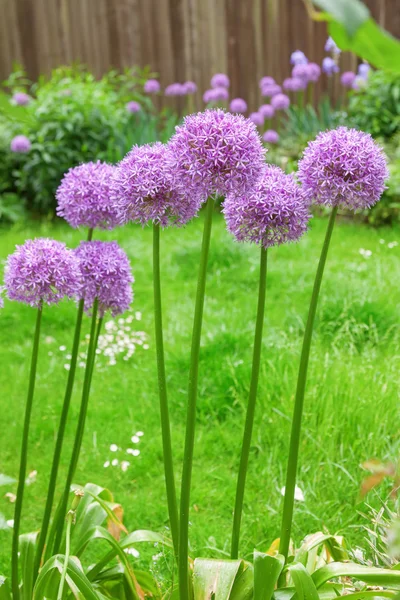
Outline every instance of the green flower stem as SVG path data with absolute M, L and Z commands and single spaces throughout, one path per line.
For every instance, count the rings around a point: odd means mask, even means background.
M 71 530 L 74 516 L 74 511 L 69 511 L 66 518 L 67 522 L 66 537 L 66 547 L 62 572 L 57 596 L 57 600 L 62 600 L 64 587 L 67 574 L 68 566 L 70 555 Z
M 319 262 L 317 270 L 304 336 L 299 369 L 292 425 L 288 460 L 282 521 L 279 552 L 285 557 L 285 561 L 287 561 L 288 556 L 292 523 L 297 470 L 302 417 L 306 382 L 313 328 L 318 300 L 323 275 L 327 256 L 338 207 L 334 207 L 331 214 Z
M 166 380 L 164 350 L 162 315 L 161 284 L 160 273 L 160 226 L 154 223 L 153 228 L 153 275 L 154 297 L 154 312 L 158 378 L 160 409 L 162 435 L 163 455 L 166 488 L 169 518 L 174 549 L 176 557 L 178 557 L 179 531 L 178 513 L 172 451 L 170 423 Z
M 265 307 L 266 286 L 267 272 L 267 250 L 261 247 L 260 264 L 259 291 L 253 354 L 252 372 L 246 418 L 242 446 L 240 464 L 237 483 L 231 546 L 231 558 L 237 560 L 238 556 L 240 533 L 240 529 L 247 471 L 253 428 L 257 394 L 260 365 L 262 341 Z
M 97 343 L 99 331 L 99 326 L 97 326 L 98 300 L 96 299 L 93 304 L 91 324 L 90 338 L 87 356 L 83 388 L 78 424 L 75 435 L 75 439 L 62 499 L 61 510 L 56 512 L 59 514 L 53 551 L 54 555 L 58 553 L 60 548 L 63 531 L 63 520 L 67 507 L 70 489 L 78 461 L 83 437 L 87 413 L 93 369 L 96 353 Z M 101 327 L 101 319 L 99 323 Z
M 28 443 L 31 415 L 34 395 L 38 356 L 42 313 L 42 304 L 37 309 L 37 314 L 33 346 L 31 360 L 30 373 L 23 432 L 20 463 L 18 483 L 14 517 L 14 521 L 12 545 L 12 594 L 14 600 L 19 600 L 20 595 L 19 584 L 18 559 L 20 524 L 26 475 L 27 465 L 27 459 Z
M 214 198 L 209 198 L 206 205 L 204 227 L 195 308 L 192 338 L 190 370 L 189 377 L 186 431 L 181 490 L 179 541 L 179 600 L 189 600 L 188 550 L 189 516 L 190 496 L 192 469 L 195 434 L 196 408 L 200 346 L 205 290 L 207 266 L 211 234 L 212 220 L 214 205 Z

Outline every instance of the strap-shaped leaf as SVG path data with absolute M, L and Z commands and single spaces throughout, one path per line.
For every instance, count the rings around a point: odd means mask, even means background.
M 295 561 L 301 563 L 306 567 L 309 553 L 316 549 L 320 546 L 324 545 L 327 549 L 335 561 L 339 561 L 348 560 L 348 555 L 339 538 L 331 535 L 327 535 L 320 532 L 315 533 L 315 534 L 308 536 L 306 540 L 298 550 L 295 556 Z
M 232 589 L 236 578 L 243 564 L 243 560 L 226 560 L 197 558 L 194 562 L 193 582 L 194 596 L 194 600 L 210 600 L 211 597 L 214 600 L 229 600 Z
M 319 588 L 326 582 L 331 579 L 344 576 L 353 578 L 372 585 L 382 586 L 391 589 L 400 590 L 400 571 L 396 570 L 387 569 L 365 566 L 352 563 L 332 562 L 318 570 L 311 576 L 317 588 Z
M 254 550 L 254 600 L 269 600 L 271 599 L 278 579 L 282 571 L 284 564 L 284 557 L 280 555 L 273 556 Z
M 56 598 L 65 558 L 63 555 L 56 555 L 46 562 L 39 575 L 35 585 L 32 600 L 43 600 L 43 598 Z M 86 600 L 99 600 L 99 596 L 83 572 L 78 566 L 77 561 L 70 557 L 68 564 L 66 581 L 70 588 L 76 589 L 82 596 Z
M 21 595 L 23 600 L 32 600 L 32 595 L 34 582 L 33 578 L 34 572 L 34 565 L 38 532 L 24 534 L 19 536 L 20 558 L 22 574 L 22 593 Z
M 12 598 L 8 579 L 2 576 L 0 576 L 0 600 L 11 600 Z
M 318 592 L 311 576 L 306 569 L 303 564 L 299 563 L 295 563 L 289 566 L 289 571 L 293 581 L 296 591 L 298 600 L 319 600 Z
M 253 600 L 254 582 L 254 569 L 252 564 L 248 562 L 242 561 L 239 571 L 237 575 L 230 595 L 228 600 Z

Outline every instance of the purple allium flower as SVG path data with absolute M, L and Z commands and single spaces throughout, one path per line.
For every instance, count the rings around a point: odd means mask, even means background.
M 272 105 L 270 104 L 264 104 L 259 107 L 258 112 L 259 113 L 265 118 L 263 119 L 271 119 L 274 115 L 275 111 Z
M 299 50 L 295 50 L 291 55 L 290 62 L 293 65 L 303 64 L 307 64 L 308 60 L 303 52 Z
M 341 51 L 331 36 L 329 36 L 325 44 L 324 48 L 326 52 L 329 52 L 336 56 L 340 55 Z
M 276 110 L 285 110 L 289 108 L 290 104 L 290 99 L 287 95 L 283 94 L 276 94 L 278 95 L 272 97 L 271 99 L 271 103 L 272 107 Z
M 25 106 L 29 104 L 32 98 L 27 94 L 23 92 L 17 92 L 13 95 L 12 99 L 15 104 L 19 106 Z
M 292 78 L 286 78 L 283 82 L 283 87 L 286 91 L 290 91 L 295 92 L 303 90 L 307 87 L 307 81 L 298 78 L 294 78 L 290 77 Z
M 10 147 L 11 151 L 17 153 L 28 153 L 31 148 L 31 143 L 29 139 L 24 135 L 17 135 L 11 140 Z
M 226 74 L 220 73 L 214 75 L 211 79 L 210 84 L 212 88 L 229 88 L 230 86 L 230 82 L 229 78 Z
M 311 62 L 306 65 L 307 73 L 307 77 L 308 81 L 314 82 L 318 81 L 319 78 L 321 74 L 321 68 L 317 63 Z
M 169 155 L 168 147 L 159 142 L 142 146 L 134 146 L 116 168 L 112 183 L 112 198 L 119 211 L 119 220 L 121 224 L 131 221 L 138 222 L 145 226 L 150 220 L 164 227 L 171 225 L 183 225 L 195 216 L 199 209 L 202 201 L 206 199 L 197 189 L 191 193 L 175 185 L 174 177 L 173 160 Z
M 8 257 L 5 270 L 5 287 L 9 299 L 25 303 L 33 307 L 39 307 L 42 303 L 55 304 L 65 297 L 77 297 L 80 292 L 82 281 L 79 263 L 72 250 L 68 249 L 64 243 L 47 238 L 38 238 L 33 240 L 28 240 L 21 246 L 16 246 L 15 252 Z
M 358 73 L 357 71 L 358 76 L 363 78 L 366 79 L 368 78 L 371 68 L 369 64 L 367 63 L 361 63 L 358 67 Z
M 160 90 L 160 83 L 155 79 L 150 79 L 145 82 L 144 86 L 144 90 L 146 93 L 153 94 L 158 93 Z
M 261 245 L 265 248 L 297 240 L 306 232 L 310 216 L 309 206 L 302 189 L 298 184 L 293 175 L 286 175 L 280 168 L 270 165 L 266 165 L 255 187 L 249 193 L 242 195 L 230 194 L 222 205 L 228 229 L 236 238 L 238 242 L 249 241 Z
M 344 87 L 348 88 L 352 88 L 354 81 L 356 77 L 355 73 L 351 71 L 345 71 L 341 76 L 341 82 Z
M 174 163 L 172 167 L 181 186 L 187 191 L 200 190 L 206 197 L 215 194 L 223 196 L 232 191 L 242 192 L 250 188 L 256 183 L 265 160 L 265 151 L 255 125 L 241 115 L 229 113 L 219 109 L 213 109 L 185 117 L 183 125 L 177 127 L 174 135 L 168 145 L 174 158 Z
M 325 57 L 322 62 L 322 69 L 325 74 L 329 76 L 331 76 L 335 73 L 339 72 L 339 68 L 334 59 L 330 57 Z
M 384 152 L 372 138 L 370 134 L 344 127 L 341 127 L 319 134 L 314 141 L 309 143 L 298 166 L 298 176 L 310 200 L 314 200 L 317 204 L 334 205 L 340 205 L 353 210 L 368 208 L 378 201 L 385 188 L 385 180 L 389 175 Z
M 80 297 L 84 299 L 84 310 L 89 313 L 97 297 L 99 309 L 99 316 L 103 317 L 106 312 L 110 311 L 113 317 L 126 311 L 129 307 L 133 299 L 132 285 L 134 281 L 129 260 L 126 254 L 116 242 L 89 241 L 81 243 L 74 253 L 79 263 L 83 281 Z
M 292 72 L 292 77 L 295 78 L 303 80 L 308 83 L 308 75 L 309 73 L 308 68 L 309 64 L 308 63 L 306 64 L 298 64 L 293 67 Z
M 140 112 L 141 110 L 141 106 L 138 102 L 134 101 L 131 101 L 126 104 L 126 110 L 130 113 L 134 114 Z
M 264 142 L 272 144 L 277 144 L 279 141 L 279 134 L 274 130 L 270 129 L 265 131 L 262 138 Z
M 280 93 L 281 93 L 281 86 L 275 83 L 274 84 L 266 85 L 261 89 L 261 95 L 264 97 L 272 97 Z
M 186 95 L 186 89 L 184 85 L 185 84 L 177 83 L 173 83 L 166 87 L 164 92 L 165 96 L 181 96 Z
M 252 112 L 248 117 L 250 121 L 254 123 L 255 126 L 262 127 L 264 124 L 264 116 L 259 112 Z
M 186 94 L 193 94 L 197 92 L 197 85 L 195 82 L 191 81 L 186 81 L 183 85 Z
M 203 101 L 207 104 L 213 102 L 226 101 L 229 97 L 228 89 L 221 87 L 217 88 L 212 88 L 206 91 L 203 95 Z
M 241 113 L 245 113 L 247 110 L 247 104 L 245 100 L 241 98 L 234 98 L 230 103 L 230 107 L 229 107 L 231 112 Z
M 64 176 L 56 192 L 57 206 L 57 215 L 63 218 L 74 228 L 82 227 L 107 229 L 112 229 L 119 224 L 117 207 L 110 198 L 110 186 L 115 167 L 106 163 L 98 161 L 85 163 L 70 169 Z
M 276 83 L 274 78 L 269 76 L 265 76 L 260 79 L 259 84 L 260 89 L 261 89 L 266 86 L 274 85 Z

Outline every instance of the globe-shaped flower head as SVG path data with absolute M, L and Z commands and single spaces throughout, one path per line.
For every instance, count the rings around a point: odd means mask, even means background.
M 255 125 L 242 115 L 229 113 L 218 108 L 187 116 L 184 121 L 183 125 L 177 127 L 176 132 L 168 144 L 174 161 L 172 167 L 181 186 L 187 192 L 200 192 L 207 197 L 215 194 L 224 196 L 231 192 L 243 192 L 251 188 L 256 182 L 265 161 L 265 151 Z
M 270 144 L 277 144 L 279 141 L 279 135 L 276 130 L 271 129 L 267 129 L 264 133 L 262 137 L 263 141 Z
M 23 92 L 17 92 L 13 95 L 12 99 L 15 104 L 19 106 L 25 106 L 29 104 L 32 99 L 29 95 Z
M 114 175 L 112 185 L 112 193 L 114 204 L 118 207 L 120 224 L 130 221 L 138 222 L 144 225 L 152 221 L 164 227 L 171 225 L 183 225 L 195 216 L 205 198 L 198 189 L 190 193 L 175 184 L 175 174 L 169 158 L 169 151 L 166 145 L 156 141 L 156 143 L 142 146 L 135 146 L 119 164 Z
M 64 176 L 56 193 L 58 216 L 63 217 L 72 227 L 77 228 L 81 226 L 91 228 L 112 229 L 118 225 L 118 212 L 110 197 L 110 183 L 115 167 L 106 163 L 98 161 L 86 163 L 70 169 Z
M 260 89 L 264 88 L 265 86 L 269 86 L 274 84 L 276 83 L 274 78 L 270 76 L 265 76 L 260 79 L 259 84 Z
M 287 95 L 283 94 L 277 94 L 277 95 L 271 98 L 271 103 L 272 107 L 276 110 L 287 110 L 290 105 L 290 99 Z
M 290 91 L 295 92 L 303 90 L 307 87 L 307 80 L 294 77 L 289 77 L 291 78 L 286 78 L 283 82 L 282 86 L 286 91 Z
M 183 85 L 184 89 L 186 94 L 193 94 L 197 92 L 197 85 L 195 82 L 191 81 L 186 81 Z
M 264 121 L 265 119 L 262 113 L 260 112 L 253 112 L 248 116 L 249 120 L 253 122 L 256 126 L 261 127 L 264 125 Z
M 309 63 L 307 58 L 303 52 L 299 50 L 295 50 L 291 55 L 290 59 L 290 63 L 293 65 L 305 64 Z
M 341 75 L 341 79 L 340 79 L 343 86 L 347 88 L 352 88 L 354 82 L 356 78 L 356 74 L 354 72 L 350 71 L 346 71 Z
M 79 262 L 73 251 L 68 249 L 64 243 L 46 238 L 38 238 L 34 240 L 28 240 L 21 246 L 17 246 L 15 252 L 8 257 L 5 270 L 5 286 L 8 298 L 27 304 L 33 307 L 38 307 L 42 304 L 55 304 L 65 297 L 77 297 L 81 288 L 82 280 Z
M 141 106 L 138 102 L 134 101 L 129 101 L 126 105 L 126 109 L 129 113 L 133 114 L 137 113 L 141 111 Z
M 159 92 L 161 87 L 159 82 L 155 79 L 150 79 L 145 82 L 144 87 L 144 91 L 147 93 L 151 94 L 155 94 Z
M 230 82 L 229 78 L 226 74 L 222 73 L 216 73 L 211 79 L 210 84 L 212 88 L 220 88 L 218 87 L 229 88 L 230 86 Z
M 230 105 L 229 107 L 231 112 L 241 113 L 245 113 L 247 110 L 247 104 L 245 100 L 241 98 L 235 98 L 231 100 Z
M 248 193 L 242 195 L 234 194 L 227 196 L 223 208 L 228 230 L 236 237 L 237 241 L 249 241 L 261 245 L 265 248 L 291 241 L 296 241 L 306 232 L 310 216 L 309 205 L 301 188 L 296 181 L 293 175 L 286 175 L 280 168 L 270 165 L 266 165 L 255 187 Z
M 276 95 L 280 93 L 281 93 L 281 86 L 275 83 L 271 84 L 265 85 L 261 88 L 261 95 L 264 97 L 269 97 L 271 98 Z
M 270 119 L 274 116 L 275 110 L 272 105 L 268 104 L 264 104 L 259 107 L 258 112 L 266 119 Z
M 91 242 L 81 242 L 80 246 L 74 251 L 80 265 L 83 281 L 80 297 L 84 299 L 84 310 L 89 313 L 96 299 L 98 300 L 98 310 L 101 317 L 108 311 L 114 316 L 125 312 L 129 307 L 133 299 L 132 284 L 134 280 L 131 271 L 131 266 L 127 255 L 116 242 L 89 241 Z
M 15 153 L 28 153 L 31 148 L 31 143 L 29 139 L 24 135 L 17 135 L 11 140 L 10 147 L 11 151 Z
M 385 153 L 369 134 L 344 127 L 340 127 L 336 129 L 321 133 L 312 141 L 308 145 L 298 166 L 298 176 L 309 199 L 314 201 L 318 204 L 347 207 L 353 210 L 368 208 L 377 202 L 385 188 L 385 181 L 388 175 Z
M 322 62 L 322 69 L 325 74 L 330 77 L 331 76 L 335 73 L 339 72 L 339 68 L 336 62 L 333 58 L 329 57 L 325 57 Z

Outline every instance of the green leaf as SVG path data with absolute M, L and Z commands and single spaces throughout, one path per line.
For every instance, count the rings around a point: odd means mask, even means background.
M 32 594 L 34 583 L 33 574 L 34 576 L 34 564 L 38 532 L 24 534 L 19 536 L 20 557 L 22 574 L 22 593 L 21 595 L 23 600 L 32 600 Z
M 229 597 L 230 600 L 253 600 L 254 582 L 254 569 L 252 564 L 244 561 L 243 560 L 240 568 L 234 583 L 231 593 Z
M 10 485 L 15 483 L 16 481 L 15 479 L 4 474 L 1 474 L 0 472 L 0 486 Z
M 57 597 L 57 593 L 65 558 L 63 555 L 55 555 L 42 568 L 35 585 L 32 600 L 42 600 L 46 598 L 52 599 Z M 76 563 L 76 559 L 70 558 L 68 562 L 67 575 L 66 582 L 71 589 L 76 589 L 82 596 L 86 600 L 99 600 L 99 596 L 83 572 Z
M 9 585 L 8 579 L 2 576 L 0 576 L 0 600 L 12 600 L 12 597 Z
M 378 600 L 381 598 L 393 598 L 397 595 L 397 591 L 374 590 L 372 591 L 364 591 L 358 592 L 351 594 L 346 594 L 346 600 Z
M 254 550 L 254 600 L 270 600 L 272 597 L 276 583 L 282 571 L 285 561 L 283 556 L 279 554 L 275 556 L 271 556 L 267 554 Z
M 315 5 L 328 13 L 345 28 L 349 36 L 354 35 L 357 30 L 369 17 L 369 9 L 359 0 L 313 0 Z
M 311 576 L 316 587 L 319 588 L 330 579 L 338 577 L 350 577 L 372 585 L 382 586 L 391 589 L 400 590 L 400 571 L 373 567 L 369 567 L 352 563 L 332 562 L 318 570 Z
M 194 593 L 194 600 L 229 600 L 232 589 L 236 578 L 243 564 L 243 560 L 226 560 L 198 558 L 194 561 L 193 583 Z
M 295 556 L 295 561 L 301 563 L 307 567 L 308 563 L 309 553 L 315 550 L 320 546 L 325 546 L 335 561 L 339 561 L 348 560 L 348 554 L 340 542 L 335 536 L 323 534 L 322 532 L 318 532 L 318 533 L 308 536 L 306 540 L 297 552 Z
M 297 595 L 298 600 L 319 600 L 319 596 L 314 582 L 311 576 L 306 569 L 303 564 L 299 563 L 295 563 L 290 565 L 288 569 L 293 580 L 295 587 Z

